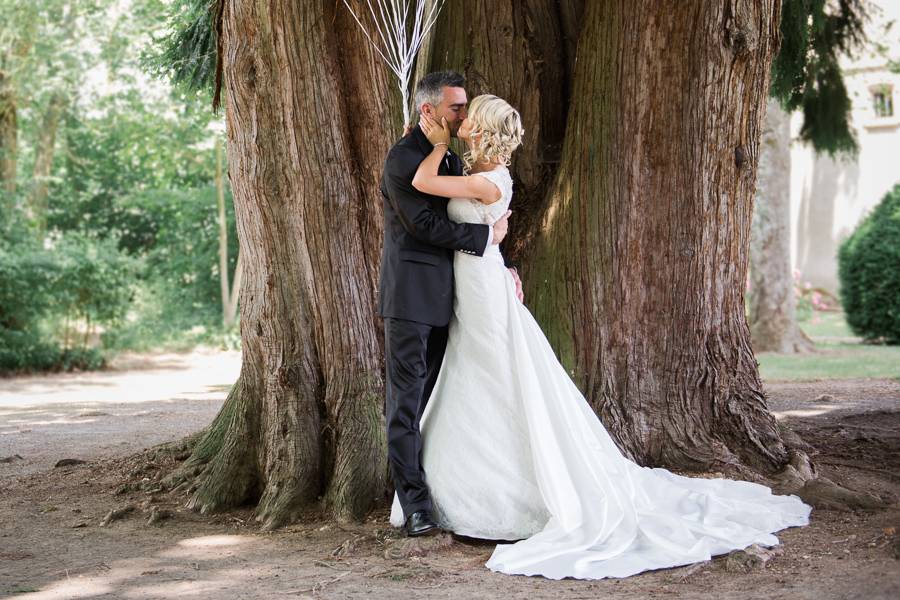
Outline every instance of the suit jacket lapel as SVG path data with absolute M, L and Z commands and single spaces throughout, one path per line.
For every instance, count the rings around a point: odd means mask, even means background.
M 462 163 L 461 158 L 451 151 L 450 154 L 450 175 L 459 176 L 463 175 Z
M 413 127 L 410 135 L 415 139 L 424 156 L 426 156 L 431 153 L 433 146 L 428 140 L 418 124 Z

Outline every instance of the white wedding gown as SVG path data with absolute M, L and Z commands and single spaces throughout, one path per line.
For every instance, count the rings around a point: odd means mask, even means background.
M 795 496 L 773 495 L 768 487 L 744 481 L 682 477 L 660 468 L 644 468 L 624 457 L 558 360 L 530 311 L 515 297 L 515 286 L 496 245 L 482 257 L 455 253 L 455 308 L 449 327 L 449 341 L 439 376 L 422 418 L 423 464 L 434 507 L 434 518 L 443 528 L 465 536 L 495 540 L 522 540 L 515 543 L 497 545 L 486 566 L 495 571 L 510 574 L 539 575 L 552 579 L 622 577 L 648 570 L 693 563 L 756 543 L 769 546 L 779 544 L 772 532 L 808 523 L 810 508 Z M 513 185 L 507 168 L 481 173 L 501 189 L 502 199 L 488 206 L 471 199 L 451 199 L 448 209 L 452 221 L 492 223 L 508 209 Z M 394 526 L 403 526 L 403 514 L 395 494 L 390 520 Z

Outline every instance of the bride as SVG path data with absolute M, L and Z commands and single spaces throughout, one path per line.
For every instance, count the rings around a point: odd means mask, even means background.
M 778 545 L 774 531 L 807 524 L 811 508 L 794 496 L 774 496 L 766 486 L 742 481 L 683 477 L 660 468 L 644 468 L 624 457 L 557 359 L 536 321 L 517 297 L 515 285 L 496 244 L 481 258 L 457 252 L 454 259 L 455 301 L 446 353 L 434 388 L 422 417 L 422 462 L 433 501 L 433 516 L 442 528 L 469 537 L 516 542 L 498 544 L 486 565 L 497 573 L 541 575 L 551 579 L 624 577 L 647 570 L 689 564 L 753 544 Z M 523 135 L 519 113 L 500 98 L 485 94 L 474 99 L 457 135 L 469 146 L 465 158 L 469 177 L 437 176 L 451 134 L 447 125 L 424 118 L 420 125 L 435 149 L 420 165 L 412 184 L 421 192 L 451 198 L 447 211 L 453 221 L 490 224 L 503 215 L 510 205 L 513 183 L 507 166 Z M 390 522 L 399 527 L 405 521 L 396 495 Z

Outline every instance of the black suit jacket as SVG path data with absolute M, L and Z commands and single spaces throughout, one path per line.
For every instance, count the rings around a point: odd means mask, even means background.
M 381 188 L 384 205 L 384 238 L 379 287 L 379 314 L 383 317 L 403 319 L 435 326 L 443 326 L 449 323 L 453 305 L 453 252 L 457 250 L 480 256 L 484 253 L 488 242 L 489 226 L 481 224 L 456 223 L 447 218 L 448 199 L 419 192 L 412 185 L 412 180 L 419 165 L 434 148 L 419 127 L 415 126 L 410 134 L 399 140 L 389 151 L 384 167 Z M 463 175 L 460 158 L 451 153 L 448 166 L 442 163 L 439 175 Z

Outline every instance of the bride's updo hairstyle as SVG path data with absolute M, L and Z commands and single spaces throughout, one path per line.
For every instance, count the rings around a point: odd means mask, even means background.
M 473 99 L 468 108 L 468 119 L 473 123 L 469 135 L 473 147 L 463 155 L 467 172 L 477 162 L 490 161 L 499 158 L 501 163 L 508 167 L 513 151 L 521 144 L 524 133 L 519 113 L 504 100 L 494 95 L 484 94 Z

